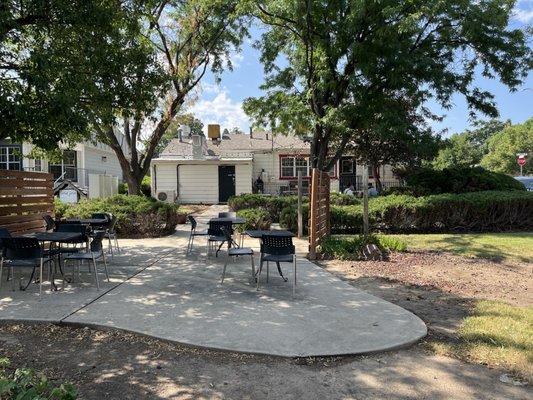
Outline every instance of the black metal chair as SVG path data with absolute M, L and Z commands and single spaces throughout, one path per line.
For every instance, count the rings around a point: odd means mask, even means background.
M 236 247 L 229 247 L 227 253 L 227 257 L 224 265 L 221 280 L 222 284 L 224 280 L 229 257 L 250 256 L 251 260 L 252 272 L 252 278 L 255 278 L 255 274 L 254 255 L 253 249 L 249 248 L 239 247 L 237 244 Z M 223 226 L 221 229 L 225 236 L 226 242 L 230 243 L 234 243 L 232 236 L 231 230 L 227 226 Z
M 43 265 L 47 263 L 51 266 L 52 258 L 48 257 L 36 238 L 20 237 L 14 238 L 2 238 L 2 245 L 3 249 L 2 256 L 0 263 L 0 288 L 3 269 L 4 265 L 12 269 L 17 268 L 32 268 L 32 273 L 26 286 L 20 286 L 20 290 L 26 290 L 34 278 L 36 268 L 39 268 L 39 294 L 42 294 L 43 274 Z M 51 282 L 54 281 L 52 277 Z
M 191 229 L 189 238 L 187 248 L 186 254 L 189 254 L 192 250 L 194 239 L 197 236 L 207 236 L 208 234 L 207 230 L 198 231 L 197 228 L 197 224 L 198 226 L 196 219 L 191 215 L 190 214 L 187 218 L 191 225 Z
M 222 221 L 210 220 L 209 223 L 207 243 L 207 251 L 206 256 L 208 257 L 210 253 L 210 247 L 219 243 L 220 244 L 216 251 L 215 256 L 216 258 L 218 255 L 218 253 L 223 245 L 227 242 L 226 236 L 222 230 L 223 227 L 227 227 L 233 236 L 233 225 L 231 221 Z M 228 247 L 231 247 L 231 242 L 228 242 Z
M 96 261 L 101 258 L 103 259 L 104 266 L 106 277 L 109 283 L 109 278 L 107 266 L 107 263 L 103 249 L 102 241 L 106 232 L 98 232 L 94 237 L 90 244 L 89 251 L 81 251 L 76 253 L 70 254 L 65 258 L 65 266 L 67 265 L 67 261 L 71 261 L 74 260 L 78 261 L 77 271 L 78 275 L 78 282 L 79 280 L 79 268 L 81 263 L 86 260 L 90 266 L 92 262 L 94 278 L 98 290 L 100 289 L 98 277 L 97 265 Z M 63 279 L 63 286 L 65 282 L 65 279 Z
M 117 221 L 118 221 L 117 217 L 109 213 L 110 214 L 106 214 L 108 221 L 107 225 L 93 231 L 93 236 L 101 232 L 105 233 L 104 234 L 104 238 L 108 240 L 108 250 L 111 254 L 112 258 L 114 257 L 114 252 L 113 247 L 114 245 L 118 254 L 120 252 L 120 248 L 118 242 L 118 237 L 115 229 Z M 99 214 L 92 214 L 95 215 L 101 215 Z M 97 218 L 100 219 L 100 217 Z
M 56 228 L 56 223 L 54 219 L 48 214 L 42 215 L 46 225 L 45 228 L 46 231 L 54 231 Z
M 109 213 L 92 213 L 91 216 L 92 219 L 103 219 L 110 220 L 110 216 Z
M 295 247 L 293 244 L 291 236 L 284 236 L 271 233 L 267 233 L 262 236 L 260 249 L 261 253 L 259 270 L 257 276 L 257 289 L 259 289 L 259 277 L 262 271 L 263 262 L 267 261 L 267 283 L 269 276 L 269 262 L 275 262 L 277 266 L 280 275 L 284 281 L 287 281 L 281 270 L 280 263 L 284 262 L 293 263 L 294 269 L 293 296 L 295 292 L 296 280 L 296 262 Z
M 77 252 L 81 250 L 81 249 L 75 246 L 82 243 L 85 247 L 89 240 L 90 227 L 86 225 L 78 223 L 69 223 L 67 224 L 58 224 L 56 231 L 59 232 L 65 232 L 80 233 L 80 236 L 67 242 L 67 244 L 75 245 L 74 246 L 75 247 L 59 248 L 58 251 L 60 254 L 67 253 L 68 254 Z
M 236 212 L 219 212 L 218 217 L 221 218 L 235 218 L 236 216 Z

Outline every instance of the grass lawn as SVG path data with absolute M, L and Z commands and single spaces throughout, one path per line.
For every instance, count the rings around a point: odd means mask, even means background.
M 533 379 L 533 307 L 520 307 L 512 306 L 502 302 L 490 301 L 478 301 L 471 316 L 465 318 L 458 332 L 459 339 L 458 343 L 440 342 L 432 342 L 430 345 L 437 353 L 456 357 L 468 361 L 506 369 L 518 377 L 532 383 Z
M 529 262 L 533 260 L 533 232 L 528 232 L 524 233 L 491 233 L 469 234 L 424 234 L 390 235 L 402 240 L 407 244 L 407 248 L 411 250 L 422 250 L 445 251 L 465 256 L 487 258 L 498 260 L 505 259 L 513 259 L 521 261 Z

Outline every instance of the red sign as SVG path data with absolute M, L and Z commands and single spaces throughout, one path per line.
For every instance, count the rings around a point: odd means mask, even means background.
M 523 156 L 519 156 L 517 160 L 517 161 L 520 166 L 524 166 L 526 163 L 526 158 Z

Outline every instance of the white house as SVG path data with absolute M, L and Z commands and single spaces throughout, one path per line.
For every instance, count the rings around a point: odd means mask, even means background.
M 53 174 L 56 181 L 67 180 L 72 182 L 85 192 L 89 189 L 89 175 L 104 175 L 114 178 L 118 181 L 122 181 L 122 171 L 118 159 L 113 151 L 108 145 L 95 141 L 87 141 L 76 144 L 72 149 L 64 148 L 62 161 L 56 162 L 50 162 L 44 159 L 37 158 L 31 158 L 32 144 L 27 142 L 21 143 L 14 143 L 8 140 L 0 141 L 0 169 L 9 170 L 21 170 L 43 172 L 49 172 Z M 117 132 L 118 140 L 127 148 L 123 136 Z
M 255 181 L 260 177 L 263 182 L 263 192 L 273 195 L 281 195 L 296 192 L 297 176 L 300 170 L 304 179 L 304 185 L 308 186 L 310 175 L 309 157 L 310 145 L 298 136 L 274 135 L 268 132 L 250 132 L 250 134 L 230 134 L 221 136 L 219 125 L 209 125 L 208 139 L 199 134 L 190 138 L 173 139 L 158 158 L 153 159 L 151 164 L 152 194 L 160 199 L 185 203 L 196 203 L 213 204 L 226 202 L 231 195 L 253 192 Z M 361 187 L 362 177 L 362 165 L 357 165 L 352 155 L 341 159 L 330 172 L 331 176 L 331 189 L 336 192 L 352 185 Z M 382 181 L 397 182 L 390 166 L 384 166 L 380 172 Z

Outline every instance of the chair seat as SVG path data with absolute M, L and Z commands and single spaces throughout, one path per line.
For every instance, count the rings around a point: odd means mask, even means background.
M 266 254 L 262 257 L 263 261 L 276 262 L 293 262 L 293 255 L 280 255 Z
M 102 256 L 102 252 L 97 252 L 99 253 L 93 252 L 89 252 L 83 251 L 85 252 L 80 252 L 68 255 L 65 259 L 74 260 L 83 260 L 85 259 L 92 260 L 94 255 L 94 258 L 98 258 Z
M 204 236 L 208 235 L 208 234 L 207 230 L 203 230 L 201 231 L 197 231 L 190 233 L 194 236 Z
M 25 259 L 11 260 L 5 259 L 4 262 L 4 266 L 15 267 L 32 267 L 32 268 L 40 265 L 40 258 L 36 258 L 34 259 Z M 43 258 L 43 264 L 49 262 L 53 261 L 52 260 L 51 258 Z
M 228 255 L 231 256 L 249 255 L 253 255 L 254 253 L 252 249 L 250 248 L 230 248 L 228 251 Z

